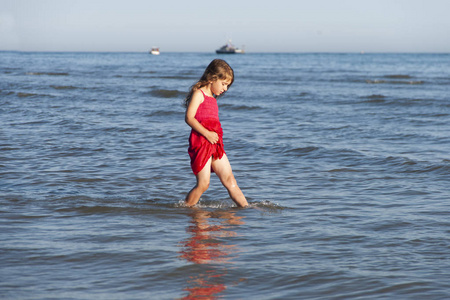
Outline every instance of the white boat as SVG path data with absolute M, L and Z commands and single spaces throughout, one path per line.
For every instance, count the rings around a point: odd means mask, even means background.
M 217 54 L 237 54 L 235 53 L 242 54 L 246 52 L 242 49 L 236 48 L 231 42 L 231 40 L 229 40 L 225 45 L 218 49 L 216 51 Z
M 151 51 L 149 52 L 153 55 L 159 55 L 160 53 L 159 48 L 157 47 L 152 47 Z

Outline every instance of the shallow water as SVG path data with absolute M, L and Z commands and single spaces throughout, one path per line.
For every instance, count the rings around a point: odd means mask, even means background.
M 187 149 L 189 129 L 184 122 L 183 96 L 215 55 L 196 53 L 164 53 L 157 57 L 142 53 L 34 53 L 0 52 L 0 298 L 7 299 L 190 299 L 197 297 L 244 299 L 440 299 L 450 298 L 450 221 L 450 154 L 450 54 L 249 54 L 224 57 L 235 69 L 235 83 L 219 102 L 225 147 L 238 182 L 251 205 L 250 209 L 236 209 L 215 176 L 196 210 L 183 207 L 183 199 L 196 180 L 190 170 Z

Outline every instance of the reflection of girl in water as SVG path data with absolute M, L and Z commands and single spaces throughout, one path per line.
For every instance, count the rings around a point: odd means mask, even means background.
M 183 247 L 180 257 L 193 263 L 207 266 L 213 264 L 211 268 L 195 276 L 190 277 L 189 285 L 185 290 L 189 292 L 189 295 L 181 299 L 193 299 L 197 297 L 202 297 L 205 299 L 215 299 L 219 293 L 225 290 L 226 286 L 223 282 L 222 277 L 227 273 L 227 269 L 219 264 L 230 263 L 231 255 L 235 250 L 235 245 L 227 245 L 222 241 L 216 238 L 221 237 L 227 237 L 237 235 L 234 231 L 229 230 L 230 225 L 237 225 L 244 224 L 241 217 L 236 217 L 234 212 L 223 212 L 215 213 L 194 209 L 192 212 L 192 225 L 188 226 L 187 231 L 191 235 L 187 240 L 182 243 Z M 212 218 L 220 220 L 220 224 L 214 225 L 207 222 Z

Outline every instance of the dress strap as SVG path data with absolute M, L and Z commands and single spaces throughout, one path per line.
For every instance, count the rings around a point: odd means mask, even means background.
M 208 98 L 215 98 L 213 97 L 209 96 L 204 93 L 203 90 L 199 89 L 202 93 L 205 99 Z

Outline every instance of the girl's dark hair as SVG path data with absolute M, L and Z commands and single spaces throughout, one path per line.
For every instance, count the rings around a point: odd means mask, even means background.
M 191 86 L 189 92 L 184 101 L 185 108 L 188 106 L 194 92 L 199 89 L 207 85 L 211 82 L 219 79 L 223 80 L 230 79 L 230 83 L 228 87 L 230 87 L 234 81 L 234 70 L 230 67 L 228 63 L 221 59 L 214 59 L 207 67 L 204 72 L 202 76 L 197 83 Z

